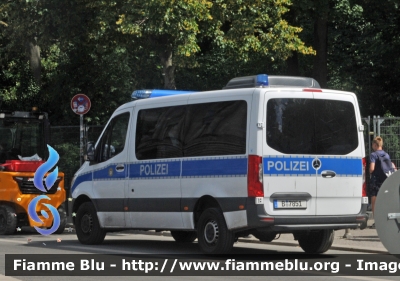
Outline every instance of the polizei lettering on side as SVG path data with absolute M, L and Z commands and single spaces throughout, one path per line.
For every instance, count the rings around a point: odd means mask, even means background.
M 141 164 L 140 167 L 140 176 L 153 176 L 168 175 L 168 164 L 159 164 L 156 163 L 152 164 Z

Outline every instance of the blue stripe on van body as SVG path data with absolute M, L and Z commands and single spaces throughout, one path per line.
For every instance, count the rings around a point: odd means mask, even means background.
M 72 194 L 75 188 L 82 183 L 86 181 L 92 181 L 92 172 L 90 172 L 88 173 L 82 174 L 76 178 L 74 183 L 72 187 L 71 188 L 71 194 Z
M 238 157 L 234 158 L 200 159 L 184 159 L 182 162 L 182 177 L 213 177 L 236 176 L 247 176 L 247 167 L 248 157 Z
M 288 157 L 282 156 L 263 157 L 263 165 L 264 175 L 268 175 L 272 176 L 277 175 L 281 176 L 284 175 L 296 176 L 294 175 L 305 176 L 320 175 L 324 171 L 329 170 L 335 172 L 337 176 L 362 176 L 362 158 L 347 157 L 306 157 L 292 156 Z M 317 171 L 313 168 L 312 161 L 317 158 L 320 160 L 321 166 Z
M 362 176 L 362 159 L 360 158 L 353 158 L 351 157 L 345 158 L 325 157 L 321 157 L 323 158 L 320 158 L 321 162 L 321 167 L 318 171 L 318 174 L 321 174 L 322 171 L 330 170 L 335 172 L 337 176 Z
M 202 158 L 166 161 L 153 161 L 137 162 L 129 165 L 129 179 L 160 179 L 173 178 L 208 177 L 240 176 L 247 176 L 247 157 L 238 157 L 230 158 L 225 157 L 221 158 Z

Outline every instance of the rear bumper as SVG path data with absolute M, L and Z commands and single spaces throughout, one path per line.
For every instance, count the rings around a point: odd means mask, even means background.
M 259 229 L 261 228 L 270 231 L 283 233 L 286 232 L 291 232 L 299 230 L 328 229 L 336 229 L 356 228 L 368 219 L 366 213 L 368 204 L 361 204 L 361 209 L 359 213 L 355 215 L 322 216 L 271 216 L 266 213 L 263 204 L 257 205 L 255 202 L 254 198 L 248 198 L 247 207 L 247 211 L 248 229 Z

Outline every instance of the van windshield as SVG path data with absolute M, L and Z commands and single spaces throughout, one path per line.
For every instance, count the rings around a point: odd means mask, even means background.
M 345 155 L 351 152 L 358 147 L 358 138 L 356 118 L 354 107 L 352 102 L 332 100 L 283 98 L 281 99 L 270 99 L 267 104 L 267 144 L 272 148 L 284 154 L 306 154 L 329 155 Z

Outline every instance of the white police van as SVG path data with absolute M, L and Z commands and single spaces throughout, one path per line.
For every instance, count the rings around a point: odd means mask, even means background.
M 73 200 L 74 223 L 79 241 L 84 244 L 97 244 L 103 241 L 107 232 L 128 229 L 151 230 L 169 230 L 176 242 L 192 242 L 197 238 L 201 250 L 206 253 L 228 253 L 237 238 L 251 234 L 263 241 L 271 242 L 279 233 L 292 233 L 304 251 L 310 253 L 326 252 L 332 244 L 335 230 L 356 227 L 365 221 L 368 199 L 365 193 L 365 158 L 362 122 L 356 97 L 353 93 L 321 89 L 314 78 L 271 76 L 263 75 L 233 78 L 223 90 L 203 92 L 135 91 L 132 95 L 136 100 L 122 105 L 114 112 L 96 144 L 93 154 L 75 174 L 71 188 Z

